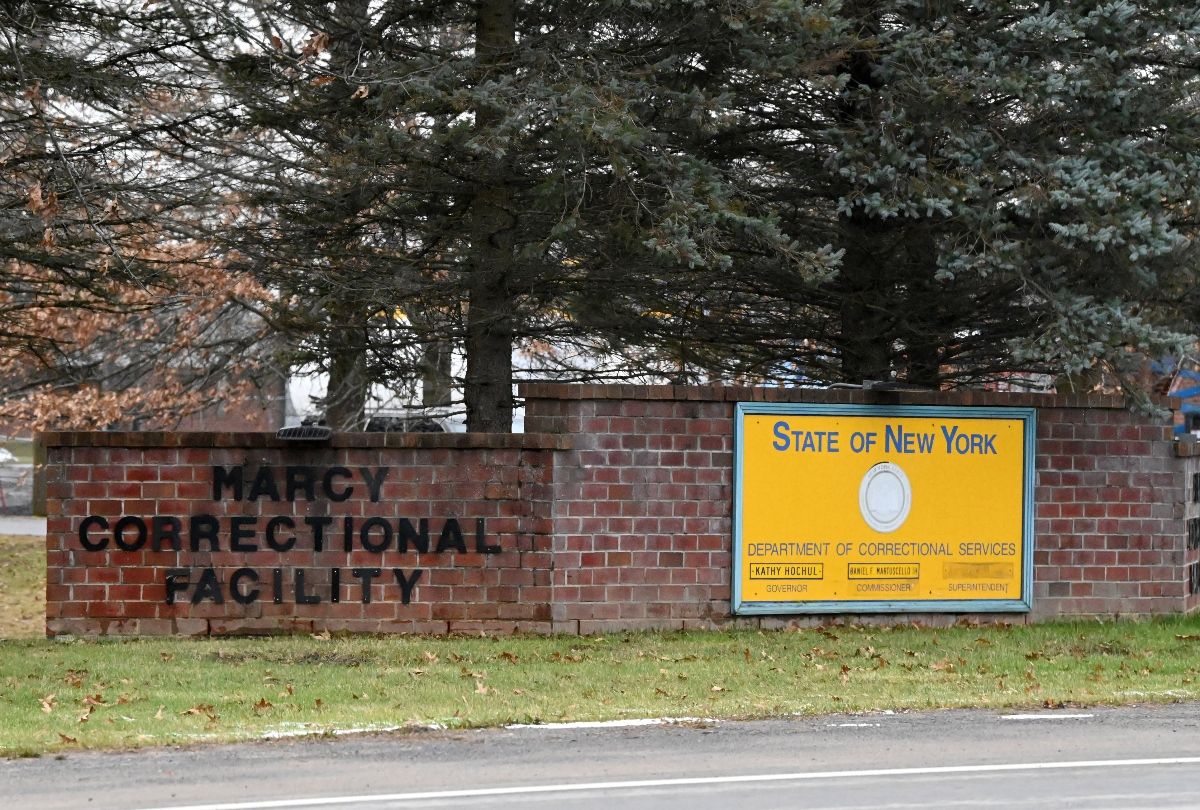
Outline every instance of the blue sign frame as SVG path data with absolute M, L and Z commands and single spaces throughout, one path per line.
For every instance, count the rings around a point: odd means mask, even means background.
M 736 404 L 734 416 L 734 457 L 732 586 L 732 612 L 736 615 L 913 613 L 1021 613 L 1031 611 L 1033 598 L 1033 555 L 1035 543 L 1034 499 L 1036 446 L 1036 409 L 1012 407 L 969 407 L 902 405 L 892 406 L 773 403 L 740 403 Z M 1020 599 L 867 601 L 835 600 L 747 602 L 742 599 L 743 519 L 744 444 L 743 427 L 745 415 L 825 415 L 891 417 L 934 417 L 1020 420 L 1024 422 L 1022 524 L 1022 586 Z

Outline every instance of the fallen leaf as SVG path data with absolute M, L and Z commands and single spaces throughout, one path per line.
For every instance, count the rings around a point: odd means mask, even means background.
M 62 743 L 71 744 L 77 744 L 78 742 L 77 738 L 71 737 L 60 732 L 58 735 Z
M 180 716 L 208 714 L 213 712 L 214 708 L 211 704 L 198 704 L 180 712 Z
M 350 98 L 354 100 L 366 98 L 369 94 L 369 89 L 367 85 L 359 85 Z
M 314 634 L 313 633 L 311 637 L 318 640 L 327 641 L 333 638 L 328 630 L 325 630 L 320 633 Z
M 722 692 L 727 691 L 725 687 L 721 685 L 713 685 L 710 689 L 711 692 Z
M 157 711 L 154 716 L 154 720 L 160 720 L 164 719 L 164 712 L 165 706 L 160 705 Z
M 82 702 L 84 706 L 103 706 L 108 705 L 104 699 L 103 695 L 99 693 L 94 695 L 86 696 Z
M 167 662 L 171 661 L 174 657 L 172 653 L 164 652 L 160 652 L 160 657 L 162 661 Z
M 265 711 L 273 707 L 272 703 L 264 697 L 263 697 L 253 705 L 253 709 L 257 712 Z
M 44 713 L 51 713 L 57 704 L 55 694 L 49 694 L 41 699 L 41 708 Z
M 439 656 L 435 653 L 431 651 L 424 651 L 423 656 L 427 662 L 433 663 L 437 663 L 439 660 Z
M 515 664 L 519 661 L 518 656 L 508 651 L 501 652 L 499 657 L 507 661 L 512 664 Z

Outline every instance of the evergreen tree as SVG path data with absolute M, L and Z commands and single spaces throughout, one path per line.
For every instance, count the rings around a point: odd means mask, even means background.
M 298 359 L 323 363 L 330 376 L 329 419 L 340 428 L 359 424 L 368 381 L 410 378 L 448 340 L 464 347 L 467 424 L 473 430 L 508 431 L 512 416 L 513 350 L 539 341 L 599 348 L 632 371 L 599 332 L 620 337 L 625 319 L 606 315 L 602 302 L 628 296 L 644 311 L 643 292 L 652 288 L 663 312 L 710 305 L 676 303 L 730 276 L 732 243 L 756 247 L 790 266 L 828 260 L 828 250 L 811 259 L 740 195 L 740 187 L 690 148 L 716 126 L 731 93 L 701 61 L 702 52 L 734 49 L 721 37 L 742 27 L 740 19 L 697 3 L 522 3 L 500 0 L 476 3 L 252 3 L 239 8 L 190 4 L 178 10 L 211 75 L 220 80 L 211 97 L 235 99 L 220 139 L 193 137 L 195 159 L 226 170 L 244 213 L 238 228 L 224 232 L 246 269 L 284 293 L 275 323 L 295 335 Z M 784 45 L 760 36 L 752 42 L 775 51 L 832 48 L 820 9 L 773 20 L 790 32 Z
M 330 374 L 329 418 L 336 427 L 359 427 L 369 384 L 401 385 L 426 375 L 444 402 L 448 346 L 465 354 L 465 402 L 470 430 L 507 431 L 512 417 L 513 349 L 537 352 L 543 369 L 558 374 L 806 383 L 892 378 L 926 386 L 978 385 L 1019 372 L 1074 373 L 1164 352 L 1195 330 L 1195 219 L 1200 160 L 1195 109 L 1200 12 L 1187 3 L 1150 0 L 1044 4 L 931 0 L 585 2 L 369 0 L 177 0 L 169 3 L 39 18 L 60 46 L 105 40 L 101 56 L 59 73 L 46 61 L 30 74 L 92 77 L 80 98 L 124 99 L 103 107 L 106 125 L 131 159 L 106 164 L 95 189 L 118 188 L 160 224 L 276 293 L 247 302 L 293 347 L 287 362 L 317 365 Z M 37 235 L 34 206 L 24 204 L 25 246 Z M 136 156 L 164 163 L 154 174 L 138 171 Z M 51 50 L 25 45 L 27 59 Z
M 917 383 L 976 382 L 1012 371 L 1076 372 L 1099 362 L 1120 369 L 1129 360 L 1169 350 L 1194 328 L 1186 301 L 1195 285 L 1195 210 L 1200 172 L 1195 111 L 1200 13 L 1193 4 L 1149 1 L 1034 5 L 1027 3 L 863 3 L 857 16 L 860 44 L 850 55 L 829 137 L 828 170 L 836 185 L 838 244 L 845 250 L 840 274 L 830 285 L 841 306 L 837 350 L 844 379 L 899 377 Z

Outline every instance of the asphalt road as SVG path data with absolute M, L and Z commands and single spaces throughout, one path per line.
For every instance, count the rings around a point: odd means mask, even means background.
M 976 710 L 597 729 L 549 728 L 429 732 L 157 750 L 118 754 L 82 753 L 38 759 L 0 761 L 0 808 L 191 808 L 257 810 L 268 808 L 515 808 L 519 807 L 632 808 L 912 808 L 1075 807 L 1100 808 L 1200 808 L 1200 703 L 1159 707 L 1046 711 L 1025 717 Z
M 27 536 L 44 536 L 46 532 L 46 517 L 19 515 L 0 515 L 0 534 Z

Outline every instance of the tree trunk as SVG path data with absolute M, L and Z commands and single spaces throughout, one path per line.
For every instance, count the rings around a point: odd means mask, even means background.
M 471 205 L 471 259 L 465 343 L 466 357 L 465 400 L 468 432 L 511 432 L 514 403 L 512 361 L 515 326 L 510 278 L 514 267 L 514 205 L 505 159 L 483 157 L 477 176 L 480 180 Z M 483 76 L 496 72 L 482 70 L 485 65 L 504 70 L 515 45 L 515 0 L 484 0 L 479 3 L 476 25 L 476 56 Z M 500 106 L 480 105 L 475 111 L 476 131 L 484 140 L 504 116 Z
M 330 361 L 328 387 L 325 399 L 325 421 L 334 431 L 358 431 L 364 428 L 364 412 L 369 386 L 367 362 L 366 329 L 352 324 L 334 335 L 340 339 L 339 345 L 330 346 Z
M 880 229 L 886 227 L 866 214 L 856 211 L 842 218 L 843 247 L 845 251 L 836 290 L 841 299 L 839 338 L 841 377 L 848 382 L 858 383 L 867 380 L 887 381 L 891 378 L 893 311 L 897 303 L 892 296 L 887 251 L 879 249 L 888 241 Z
M 339 292 L 342 297 L 329 310 L 329 378 L 325 404 L 325 421 L 335 431 L 359 431 L 365 428 L 364 412 L 370 385 L 368 374 L 368 324 L 371 307 L 356 290 L 347 287 Z M 330 49 L 331 68 L 335 74 L 352 75 L 361 50 L 361 38 L 369 28 L 368 1 L 364 0 L 339 0 L 335 5 L 335 16 L 340 33 L 332 39 Z M 327 91 L 346 97 L 350 85 L 344 84 Z M 326 136 L 335 144 L 339 136 L 330 133 Z M 337 128 L 331 120 L 330 129 Z
M 953 321 L 942 302 L 947 299 L 947 291 L 938 284 L 936 277 L 937 249 L 931 228 L 923 224 L 905 229 L 900 253 L 903 260 L 906 289 L 904 309 L 899 318 L 899 336 L 905 347 L 905 361 L 904 380 L 911 384 L 936 389 L 941 385 L 941 359 L 945 341 L 952 338 Z
M 866 380 L 888 381 L 892 376 L 893 335 L 894 323 L 893 269 L 890 265 L 889 224 L 857 207 L 840 217 L 841 245 L 844 250 L 841 272 L 834 289 L 841 298 L 839 332 L 834 341 L 839 350 L 842 380 L 859 384 Z M 860 128 L 876 125 L 877 113 L 869 99 L 873 92 L 862 98 L 861 90 L 878 91 L 881 85 L 875 70 L 877 57 L 868 50 L 854 50 L 847 55 L 841 69 L 850 74 L 849 87 L 857 92 L 844 101 L 838 113 L 841 124 Z M 869 1 L 850 0 L 848 11 L 864 20 L 860 35 L 866 37 L 878 31 L 879 22 Z
M 450 344 L 443 340 L 432 340 L 424 343 L 422 350 L 421 375 L 422 381 L 422 405 L 427 408 L 449 406 L 452 402 L 452 349 Z

